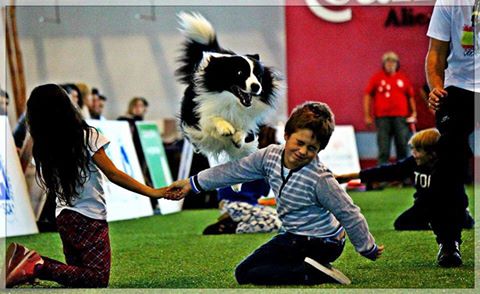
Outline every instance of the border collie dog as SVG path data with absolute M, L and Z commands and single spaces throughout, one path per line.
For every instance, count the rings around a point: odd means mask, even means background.
M 261 63 L 258 55 L 238 55 L 231 51 L 221 48 L 218 43 L 215 31 L 210 23 L 201 15 L 197 13 L 190 14 L 182 12 L 178 15 L 181 31 L 186 39 L 183 49 L 183 54 L 179 60 L 181 65 L 176 72 L 179 81 L 187 85 L 182 101 L 180 117 L 182 132 L 193 145 L 196 151 L 218 159 L 220 155 L 227 155 L 229 160 L 234 160 L 245 156 L 255 151 L 258 145 L 256 135 L 258 128 L 273 111 L 280 91 L 283 87 L 279 74 Z

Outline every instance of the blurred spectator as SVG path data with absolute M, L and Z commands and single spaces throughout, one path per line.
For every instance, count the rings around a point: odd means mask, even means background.
M 0 115 L 7 115 L 7 111 L 9 103 L 9 96 L 7 92 L 1 89 L 0 90 Z
M 14 141 L 16 146 L 19 151 L 22 147 L 27 134 L 26 116 L 24 111 L 18 120 L 16 127 L 14 129 L 13 133 Z
M 85 119 L 91 118 L 90 117 L 89 109 L 91 106 L 91 99 L 92 101 L 91 95 L 91 91 L 88 85 L 84 83 L 78 82 L 75 85 L 79 91 L 80 97 L 82 101 L 81 112 Z
M 120 116 L 117 120 L 125 120 L 129 121 L 132 120 L 134 121 L 139 120 L 143 120 L 146 113 L 149 105 L 147 100 L 145 98 L 141 97 L 133 97 L 129 103 L 129 104 L 127 112 L 124 116 Z
M 103 116 L 103 112 L 107 98 L 99 93 L 98 89 L 94 88 L 92 90 L 91 99 L 91 103 L 89 109 L 89 111 L 91 119 L 104 120 L 105 120 L 105 117 Z
M 382 70 L 376 73 L 370 80 L 365 90 L 364 101 L 365 122 L 367 127 L 371 127 L 375 119 L 375 123 L 377 130 L 377 142 L 379 151 L 378 160 L 380 165 L 388 162 L 390 155 L 390 150 L 392 137 L 394 138 L 396 149 L 397 160 L 404 159 L 407 155 L 407 142 L 409 138 L 409 131 L 407 121 L 415 121 L 417 115 L 413 88 L 406 75 L 399 71 L 399 58 L 397 54 L 391 51 L 385 53 L 382 58 Z M 370 110 L 373 108 L 373 116 Z
M 153 186 L 149 171 L 142 148 L 140 138 L 135 123 L 138 121 L 143 121 L 146 113 L 148 109 L 148 102 L 145 98 L 141 97 L 135 97 L 130 100 L 126 114 L 117 118 L 116 120 L 127 121 L 129 124 L 133 139 L 133 142 L 145 181 L 148 186 Z M 156 214 L 160 213 L 157 199 L 150 198 L 151 203 L 154 210 Z
M 78 108 L 84 119 L 90 119 L 90 114 L 88 110 L 88 105 L 90 105 L 90 91 L 87 85 L 82 83 L 67 83 L 59 85 L 68 93 L 71 100 Z
M 83 100 L 80 91 L 76 85 L 71 83 L 67 83 L 59 85 L 67 92 L 68 96 L 69 94 L 70 99 L 74 105 L 78 107 L 78 109 L 82 109 L 84 104 L 83 105 Z

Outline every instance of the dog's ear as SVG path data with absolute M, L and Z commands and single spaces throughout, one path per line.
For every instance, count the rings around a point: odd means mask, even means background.
M 246 56 L 253 59 L 257 61 L 260 61 L 260 57 L 259 54 L 247 54 Z
M 203 52 L 203 56 L 198 66 L 198 70 L 203 70 L 209 64 L 211 60 L 215 58 L 211 52 Z

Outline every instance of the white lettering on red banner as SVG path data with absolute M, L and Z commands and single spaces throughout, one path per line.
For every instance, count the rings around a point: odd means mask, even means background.
M 326 21 L 334 23 L 338 23 L 347 22 L 352 19 L 352 9 L 348 7 L 344 9 L 339 10 L 339 9 L 332 10 L 331 7 L 339 7 L 349 5 L 355 5 L 355 3 L 348 3 L 351 2 L 356 2 L 357 5 L 373 5 L 371 4 L 380 5 L 412 5 L 416 3 L 422 2 L 422 5 L 428 4 L 425 2 L 430 2 L 434 3 L 434 1 L 428 0 L 358 0 L 354 1 L 346 0 L 325 0 L 321 1 L 317 0 L 305 0 L 308 7 L 316 16 Z

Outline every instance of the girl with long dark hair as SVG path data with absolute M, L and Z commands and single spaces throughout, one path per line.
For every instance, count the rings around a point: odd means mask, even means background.
M 151 198 L 160 198 L 164 196 L 165 189 L 154 189 L 140 183 L 116 168 L 104 151 L 109 143 L 108 139 L 86 123 L 63 89 L 55 84 L 45 84 L 34 89 L 27 103 L 27 121 L 33 142 L 33 155 L 40 184 L 44 187 L 48 194 L 56 196 L 56 223 L 62 241 L 66 264 L 40 255 L 36 252 L 13 242 L 7 250 L 6 268 L 7 266 L 6 286 L 11 287 L 31 281 L 36 278 L 54 281 L 68 287 L 108 287 L 111 253 L 106 216 L 106 207 L 102 173 L 112 182 L 124 188 Z

